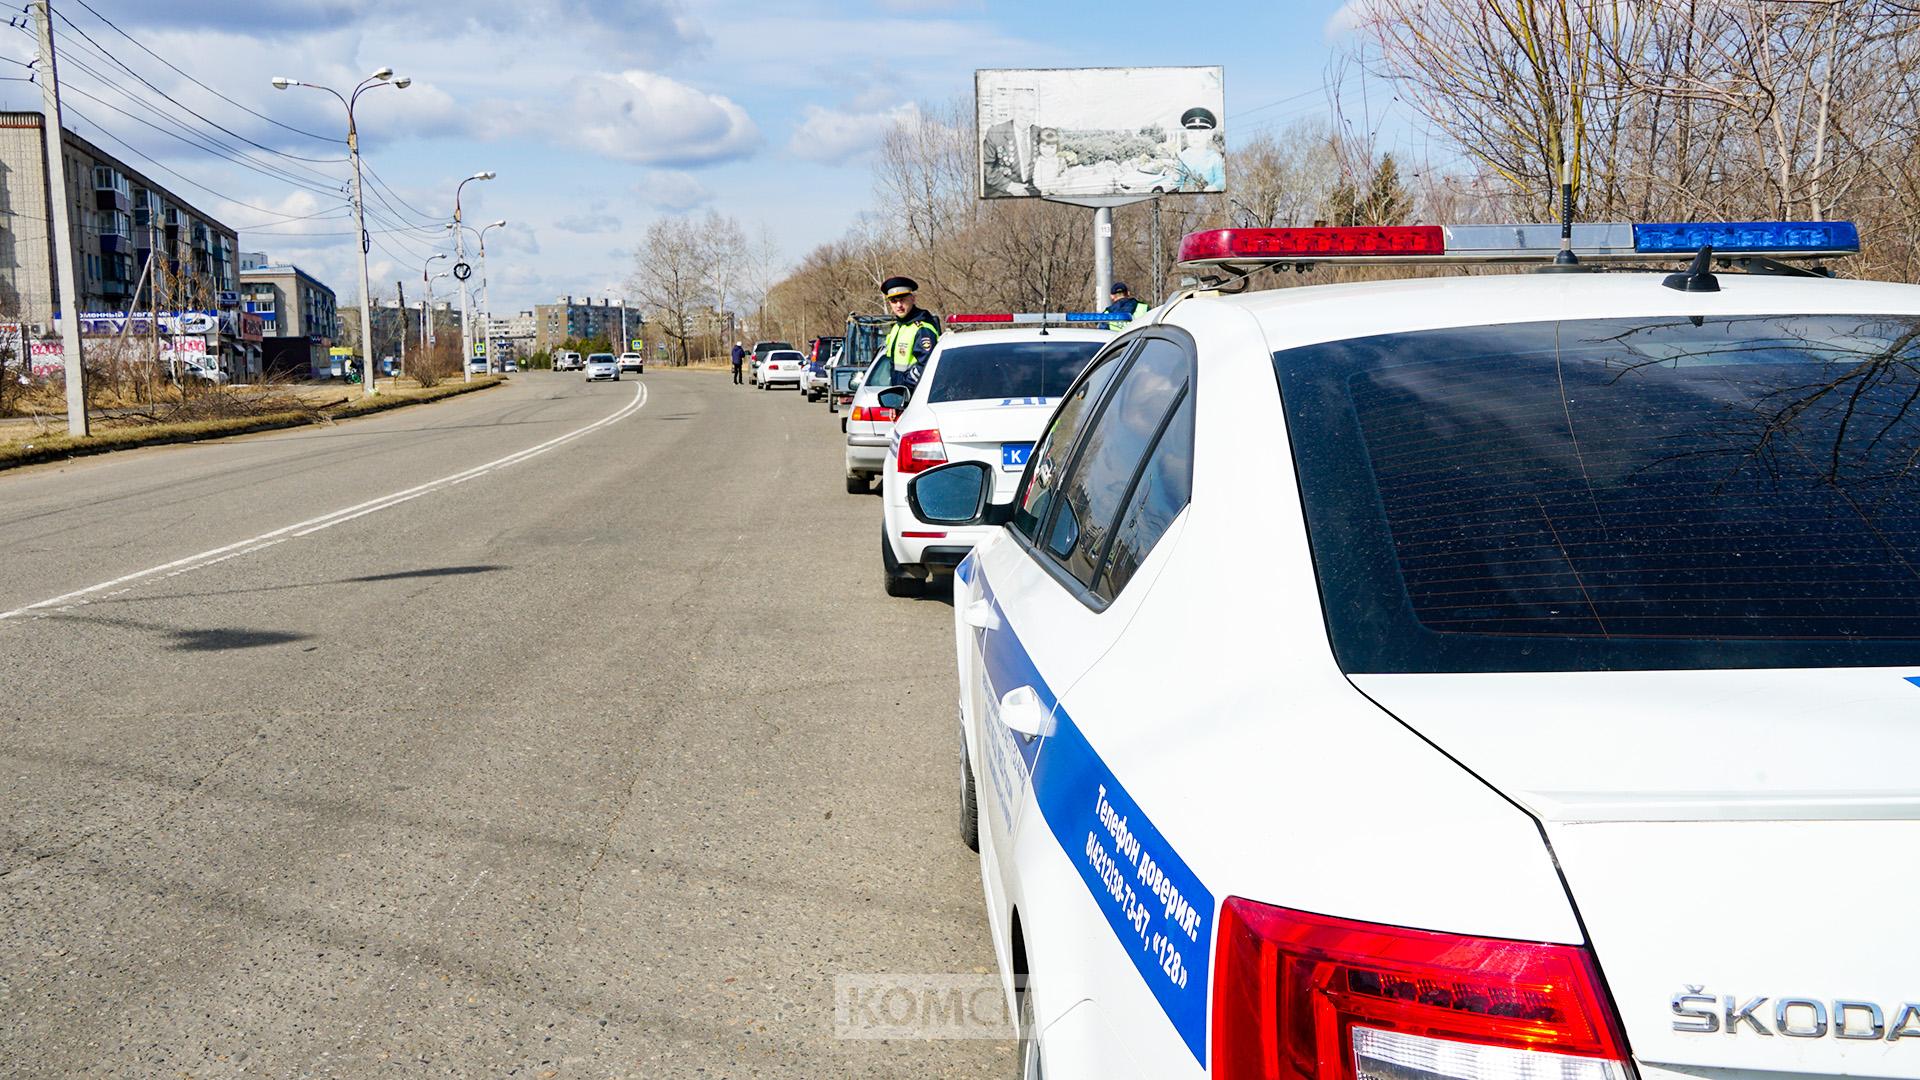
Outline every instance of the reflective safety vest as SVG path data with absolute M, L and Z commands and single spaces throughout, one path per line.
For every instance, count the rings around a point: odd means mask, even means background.
M 1130 311 L 1126 313 L 1123 321 L 1111 322 L 1107 324 L 1109 329 L 1115 331 L 1122 331 L 1126 329 L 1132 320 L 1138 319 L 1143 311 L 1147 310 L 1147 305 L 1141 300 L 1131 297 L 1127 297 L 1117 302 L 1108 309 L 1107 313 L 1118 315 L 1122 313 L 1118 310 L 1120 305 L 1129 303 L 1133 305 Z
M 929 330 L 937 342 L 941 330 L 937 318 L 926 312 L 920 312 L 921 317 L 908 322 L 897 321 L 889 328 L 880 350 L 881 354 L 889 358 L 896 373 L 914 367 L 922 358 L 914 354 L 914 344 L 922 328 Z

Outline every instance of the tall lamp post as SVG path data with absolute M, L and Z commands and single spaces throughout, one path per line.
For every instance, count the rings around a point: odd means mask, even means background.
M 433 275 L 428 279 L 426 285 L 428 306 L 423 317 L 423 325 L 428 328 L 422 331 L 426 334 L 427 345 L 430 347 L 437 344 L 437 332 L 431 328 L 432 318 L 431 308 L 433 297 L 433 283 L 439 280 L 448 278 L 452 275 L 446 271 Z
M 353 171 L 352 200 L 355 212 L 361 297 L 360 309 L 362 365 L 364 370 L 363 393 L 367 398 L 376 395 L 377 378 L 371 357 L 373 352 L 370 307 L 372 302 L 368 264 L 370 241 L 365 225 L 361 167 L 354 108 L 361 94 L 380 85 L 404 90 L 412 83 L 409 77 L 394 78 L 391 67 L 382 67 L 363 80 L 347 96 L 325 86 L 279 76 L 271 80 L 275 89 L 284 90 L 292 86 L 306 86 L 333 94 L 344 106 L 348 121 L 348 143 Z
M 466 184 L 477 180 L 484 181 L 494 179 L 497 173 L 489 170 L 476 173 L 462 181 L 456 188 L 453 226 L 456 237 L 457 270 L 463 272 L 456 273 L 461 301 L 461 349 L 464 381 L 472 382 L 472 342 L 469 324 L 469 297 L 468 280 L 472 270 L 465 264 L 464 233 L 461 228 L 462 215 L 461 194 Z
M 508 223 L 503 219 L 486 225 L 478 233 L 479 272 L 481 279 L 481 314 L 483 331 L 484 349 L 490 371 L 494 369 L 494 361 L 492 345 L 492 328 L 489 287 L 486 263 L 485 234 L 490 230 L 505 227 Z
M 423 262 L 422 280 L 425 297 L 422 308 L 422 323 L 420 335 L 420 346 L 423 357 L 427 356 L 429 341 L 428 321 L 431 317 L 431 295 L 432 291 L 430 271 L 433 262 L 449 258 L 445 253 L 438 253 L 431 256 Z

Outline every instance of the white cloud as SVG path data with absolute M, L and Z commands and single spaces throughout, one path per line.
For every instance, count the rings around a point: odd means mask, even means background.
M 1374 0 L 1347 0 L 1326 21 L 1323 32 L 1329 41 L 1360 29 L 1368 15 Z
M 540 130 L 553 132 L 576 146 L 612 159 L 648 165 L 683 165 L 715 162 L 747 156 L 760 144 L 760 131 L 742 107 L 725 96 L 707 93 L 663 75 L 640 70 L 626 70 L 617 74 L 589 76 L 576 80 L 565 122 L 557 125 L 551 112 L 534 118 Z
M 712 192 L 696 177 L 683 170 L 648 170 L 634 190 L 644 203 L 656 209 L 668 211 L 684 211 L 701 205 L 713 199 Z
M 867 112 L 853 112 L 829 109 L 815 105 L 806 106 L 802 120 L 789 142 L 788 148 L 795 156 L 822 162 L 838 162 L 876 149 L 886 134 L 895 127 L 919 119 L 920 109 L 912 102 L 887 109 Z

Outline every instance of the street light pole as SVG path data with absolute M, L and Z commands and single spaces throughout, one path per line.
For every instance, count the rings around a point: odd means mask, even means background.
M 422 356 L 429 363 L 433 362 L 428 357 L 429 335 L 428 325 L 431 318 L 431 308 L 432 290 L 430 272 L 432 262 L 449 258 L 444 252 L 430 256 L 423 263 L 422 279 L 425 298 L 422 303 L 422 320 L 420 334 L 420 349 Z
M 469 323 L 470 293 L 467 285 L 472 271 L 465 263 L 464 236 L 461 226 L 462 219 L 461 196 L 465 184 L 477 180 L 492 180 L 496 174 L 492 171 L 482 171 L 463 180 L 456 188 L 453 226 L 456 237 L 457 270 L 463 271 L 455 274 L 460 292 L 461 308 L 461 342 L 462 364 L 464 381 L 472 382 L 472 344 Z
M 370 310 L 372 302 L 368 261 L 370 238 L 365 226 L 363 184 L 354 107 L 362 93 L 376 86 L 387 85 L 404 90 L 412 81 L 405 76 L 394 80 L 392 68 L 382 67 L 360 82 L 347 97 L 332 88 L 279 76 L 272 78 L 272 86 L 282 91 L 292 86 L 305 86 L 330 92 L 343 104 L 348 120 L 348 144 L 352 166 L 352 198 L 355 214 L 360 286 L 360 342 L 363 376 L 363 395 L 370 398 L 377 394 L 377 377 L 372 358 L 373 347 Z
M 427 282 L 427 299 L 429 314 L 428 328 L 426 332 L 427 336 L 426 340 L 429 347 L 437 345 L 437 328 L 433 328 L 430 314 L 433 298 L 433 282 L 450 277 L 448 271 L 432 275 Z
M 478 232 L 479 268 L 481 279 L 481 316 L 483 323 L 483 339 L 485 343 L 484 353 L 487 359 L 489 370 L 494 370 L 494 359 L 491 333 L 492 327 L 490 301 L 490 292 L 486 267 L 485 235 L 490 230 L 507 226 L 505 219 L 488 224 Z

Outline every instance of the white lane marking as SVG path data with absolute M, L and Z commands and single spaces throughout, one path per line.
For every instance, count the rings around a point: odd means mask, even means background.
M 94 594 L 161 575 L 174 577 L 278 544 L 288 539 L 303 537 L 524 461 L 628 416 L 643 408 L 648 396 L 645 383 L 638 383 L 634 400 L 607 417 L 538 445 L 459 472 L 226 545 L 132 573 L 5 612 L 0 612 L 0 621 L 54 609 L 66 610 L 87 603 Z M 127 591 L 120 588 L 114 595 Z

